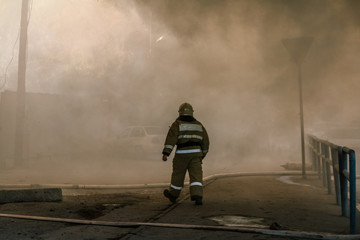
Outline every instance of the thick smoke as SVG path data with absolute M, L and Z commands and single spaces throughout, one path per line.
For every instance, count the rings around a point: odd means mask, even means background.
M 54 1 L 31 1 L 31 14 L 29 24 L 27 91 L 81 97 L 85 111 L 90 112 L 95 125 L 103 120 L 100 116 L 107 116 L 105 128 L 95 129 L 91 139 L 113 137 L 126 125 L 150 125 L 169 126 L 177 116 L 177 108 L 183 102 L 188 101 L 195 107 L 195 116 L 207 127 L 211 142 L 211 150 L 206 167 L 214 171 L 279 169 L 281 163 L 301 160 L 298 79 L 298 68 L 281 42 L 283 38 L 312 37 L 313 42 L 302 66 L 302 70 L 305 128 L 307 132 L 316 131 L 317 125 L 332 123 L 350 125 L 359 122 L 359 117 L 354 108 L 359 100 L 359 59 L 360 18 L 358 12 L 360 5 L 358 1 L 256 0 L 164 0 L 150 1 L 142 0 Z M 20 16 L 20 1 L 1 1 L 0 14 L 4 20 L 1 24 L 1 68 L 5 66 L 11 56 L 12 44 L 16 38 Z M 16 59 L 9 69 L 5 90 L 16 90 Z M 79 111 L 75 109 L 68 121 L 75 119 L 81 126 Z M 100 103 L 95 101 L 99 97 Z
M 158 20 L 166 25 L 178 40 L 181 51 L 181 57 L 177 57 L 175 53 L 170 56 L 190 69 L 170 78 L 178 78 L 187 93 L 193 96 L 199 108 L 204 110 L 204 117 L 215 131 L 217 152 L 236 153 L 232 158 L 236 161 L 246 162 L 255 156 L 265 158 L 271 153 L 280 154 L 281 160 L 297 160 L 299 156 L 300 138 L 299 117 L 298 70 L 281 42 L 282 38 L 313 37 L 313 43 L 302 66 L 302 75 L 306 131 L 316 131 L 317 123 L 328 124 L 337 124 L 352 125 L 358 121 L 358 115 L 352 111 L 358 101 L 357 92 L 360 83 L 355 79 L 359 74 L 357 57 L 359 33 L 359 16 L 356 12 L 360 6 L 356 1 L 319 1 L 315 3 L 311 1 L 159 1 L 155 3 L 147 1 L 137 1 L 139 7 L 145 6 Z

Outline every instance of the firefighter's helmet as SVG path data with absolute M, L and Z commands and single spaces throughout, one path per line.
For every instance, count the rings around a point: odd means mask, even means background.
M 193 116 L 193 111 L 194 113 L 193 106 L 192 108 L 191 104 L 187 103 L 182 103 L 184 104 L 181 104 L 178 111 L 179 113 L 179 115 L 184 116 Z

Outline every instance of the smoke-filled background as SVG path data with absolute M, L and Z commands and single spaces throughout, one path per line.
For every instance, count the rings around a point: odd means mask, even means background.
M 195 117 L 205 125 L 210 136 L 210 152 L 204 163 L 205 175 L 215 172 L 279 170 L 282 163 L 301 161 L 298 68 L 281 41 L 286 38 L 309 37 L 314 39 L 302 65 L 302 74 L 305 132 L 310 133 L 320 132 L 334 126 L 357 127 L 360 121 L 360 116 L 357 110 L 360 97 L 359 65 L 360 47 L 360 1 L 302 0 L 157 0 L 31 0 L 29 14 L 26 88 L 29 93 L 51 99 L 59 109 L 46 105 L 49 101 L 39 100 L 27 109 L 28 119 L 27 132 L 33 128 L 42 129 L 28 135 L 28 152 L 51 160 L 52 166 L 68 165 L 65 175 L 57 172 L 58 181 L 106 182 L 117 183 L 125 182 L 167 181 L 171 170 L 171 164 L 161 162 L 162 142 L 157 150 L 159 159 L 149 161 L 143 156 L 134 157 L 107 147 L 109 142 L 113 145 L 124 127 L 146 125 L 167 127 L 176 119 L 179 105 L 184 102 L 190 102 L 195 110 Z M 0 0 L 0 63 L 2 91 L 17 91 L 17 74 L 18 38 L 21 8 L 21 0 Z M 76 155 L 79 151 L 97 150 L 89 157 Z M 48 177 L 54 177 L 53 171 L 45 168 L 42 173 L 49 172 Z M 82 162 L 75 167 L 71 165 L 81 158 Z M 68 181 L 65 176 L 71 173 L 75 176 Z M 54 156 L 62 154 L 67 156 L 60 158 Z M 34 152 L 35 147 L 42 150 Z

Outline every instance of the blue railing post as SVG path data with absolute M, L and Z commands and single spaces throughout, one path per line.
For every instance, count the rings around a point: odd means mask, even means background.
M 350 233 L 355 234 L 356 232 L 356 166 L 355 153 L 353 150 L 349 150 L 349 165 L 350 174 L 349 172 L 350 190 Z
M 321 147 L 320 147 L 321 145 L 319 141 L 316 142 L 317 157 L 316 162 L 317 160 L 317 166 L 318 176 L 320 180 L 321 178 L 321 156 L 320 158 L 321 151 Z
M 342 216 L 349 216 L 348 201 L 347 202 L 348 187 L 347 180 L 343 173 L 344 173 L 344 170 L 347 170 L 347 155 L 343 153 L 343 148 L 339 146 L 338 148 L 339 160 L 339 166 L 340 182 L 341 196 Z
M 339 162 L 340 170 L 341 191 L 342 197 L 341 196 L 342 204 L 342 216 L 350 216 L 350 233 L 355 235 L 356 231 L 356 174 L 356 163 L 355 154 L 354 150 L 345 147 L 339 148 L 339 153 L 340 151 L 339 157 L 341 157 Z M 348 191 L 348 180 L 350 187 L 350 210 L 349 212 Z M 348 159 L 347 155 L 349 155 L 349 171 L 348 168 Z
M 331 147 L 331 156 L 333 169 L 334 181 L 335 190 L 336 198 L 336 204 L 339 205 L 341 204 L 341 196 L 340 189 L 339 170 L 339 161 L 338 150 L 336 147 L 332 146 Z
M 327 187 L 326 176 L 327 172 L 326 174 L 326 168 L 325 151 L 325 144 L 322 142 L 320 142 L 321 156 L 320 154 L 321 159 L 322 171 L 322 175 L 323 187 Z
M 313 155 L 312 153 L 312 167 L 315 172 L 317 169 L 317 165 L 316 158 L 317 160 L 316 147 L 316 142 L 315 138 L 311 137 L 311 141 L 312 151 Z
M 325 162 L 326 166 L 326 179 L 328 191 L 328 194 L 331 194 L 332 192 L 331 176 L 330 163 L 330 153 L 328 152 L 332 151 L 330 149 L 329 143 L 327 142 L 324 147 Z

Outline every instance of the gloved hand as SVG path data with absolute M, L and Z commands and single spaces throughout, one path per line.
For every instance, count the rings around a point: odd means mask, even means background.
M 202 154 L 204 155 L 201 157 L 201 164 L 203 164 L 203 159 L 205 158 L 206 154 Z
M 167 156 L 165 155 L 163 155 L 162 158 L 163 161 L 167 161 Z

